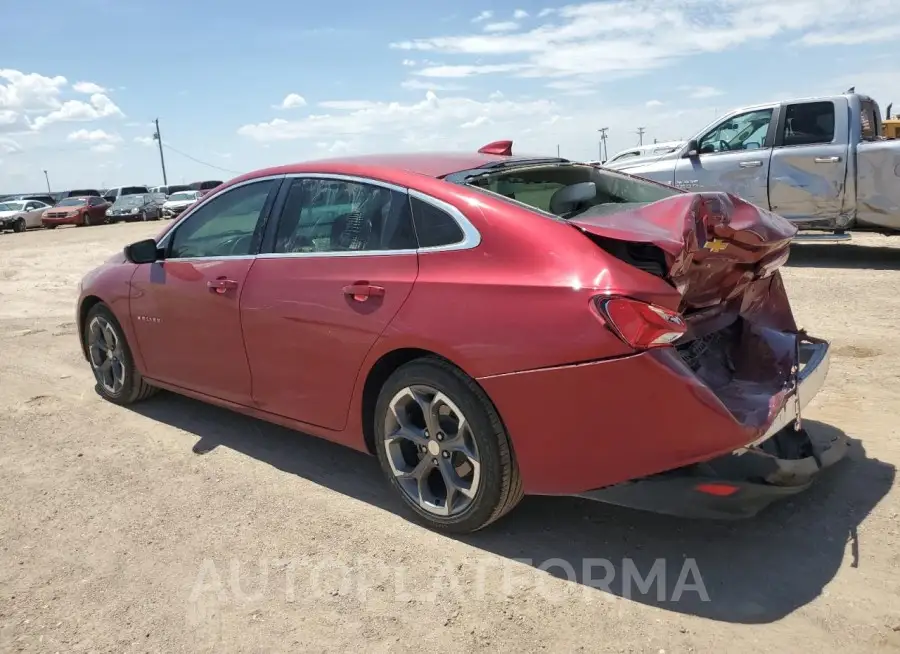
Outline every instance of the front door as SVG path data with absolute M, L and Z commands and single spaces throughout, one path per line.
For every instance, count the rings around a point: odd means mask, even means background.
M 769 209 L 768 180 L 772 141 L 774 134 L 774 106 L 749 111 L 724 119 L 699 139 L 699 155 L 681 158 L 676 164 L 674 185 L 688 191 L 726 191 L 765 209 Z
M 833 100 L 788 105 L 776 140 L 771 162 L 770 181 L 770 198 L 772 210 L 789 219 L 800 221 L 811 219 L 829 224 L 840 216 L 844 201 L 848 145 L 844 136 L 850 132 L 837 117 Z M 839 124 L 845 129 L 835 129 Z
M 407 299 L 418 273 L 417 245 L 406 192 L 365 180 L 296 178 L 286 190 L 283 210 L 266 246 L 267 253 L 260 254 L 247 279 L 241 301 L 241 317 L 253 381 L 253 397 L 257 407 L 273 413 L 334 430 L 344 428 L 354 387 L 364 358 Z
M 139 266 L 132 280 L 131 315 L 148 377 L 218 398 L 242 404 L 251 404 L 251 381 L 242 334 L 239 301 L 260 243 L 264 214 L 281 180 L 270 179 L 243 184 L 225 191 L 193 211 L 159 243 L 166 257 L 157 263 Z

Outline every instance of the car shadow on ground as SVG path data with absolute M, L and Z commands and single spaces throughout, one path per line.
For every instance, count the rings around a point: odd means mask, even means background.
M 848 243 L 801 243 L 792 244 L 787 266 L 795 267 L 835 268 L 858 269 L 887 270 L 900 270 L 900 248 L 870 246 Z
M 630 601 L 725 622 L 753 624 L 774 622 L 816 599 L 842 566 L 866 566 L 865 542 L 859 542 L 857 527 L 893 486 L 895 466 L 868 457 L 860 441 L 851 438 L 850 454 L 802 494 L 769 508 L 753 519 L 729 522 L 687 520 L 646 513 L 570 497 L 528 497 L 509 515 L 483 531 L 456 538 L 476 548 L 525 563 L 578 586 L 587 593 L 610 593 Z M 129 409 L 200 438 L 185 445 L 199 455 L 224 446 L 274 467 L 404 517 L 409 517 L 382 477 L 376 459 L 356 451 L 190 399 L 165 392 Z M 663 591 L 657 582 L 644 591 L 624 573 L 624 559 L 646 580 L 659 560 L 664 561 Z M 686 582 L 703 584 L 708 600 L 689 586 L 676 602 L 674 590 L 689 558 L 696 563 Z M 604 576 L 603 568 L 585 569 L 585 560 L 603 559 L 613 564 L 614 576 L 605 588 L 598 588 L 594 580 Z M 828 425 L 807 420 L 807 427 L 825 436 L 841 432 Z M 561 560 L 572 567 L 550 565 Z

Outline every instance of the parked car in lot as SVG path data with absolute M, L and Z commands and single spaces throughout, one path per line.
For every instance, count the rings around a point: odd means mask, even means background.
M 101 191 L 96 189 L 76 189 L 64 192 L 60 200 L 67 198 L 78 197 L 87 197 L 91 196 L 102 197 Z
M 29 228 L 42 227 L 41 219 L 43 212 L 50 206 L 45 203 L 35 200 L 10 200 L 0 204 L 0 231 L 9 230 L 17 232 L 23 232 Z
M 775 499 L 798 492 L 847 451 L 845 439 L 822 445 L 800 426 L 800 411 L 822 387 L 829 363 L 829 344 L 797 329 L 779 271 L 796 230 L 788 221 L 725 193 L 690 193 L 566 159 L 513 156 L 507 141 L 470 153 L 387 155 L 338 159 L 262 170 L 236 178 L 200 200 L 154 238 L 137 242 L 83 279 L 76 313 L 81 345 L 102 397 L 119 404 L 135 403 L 162 387 L 375 454 L 389 483 L 412 514 L 430 527 L 461 533 L 482 528 L 511 510 L 525 494 L 573 495 L 676 514 L 733 517 L 751 515 Z
M 20 194 L 18 195 L 10 196 L 1 200 L 5 202 L 12 200 L 34 200 L 48 205 L 49 206 L 53 206 L 61 199 L 58 194 L 54 195 L 46 194 Z
M 103 198 L 112 204 L 116 202 L 122 196 L 150 193 L 148 187 L 144 186 L 121 186 L 108 189 L 102 193 Z
M 79 196 L 62 199 L 56 206 L 46 209 L 43 213 L 41 221 L 45 228 L 54 229 L 61 225 L 89 226 L 102 224 L 106 222 L 106 212 L 110 205 L 100 196 Z
M 201 191 L 201 195 L 203 195 L 223 184 L 223 181 L 213 180 L 207 180 L 205 181 L 200 181 L 189 184 L 189 189 L 194 190 Z
M 179 215 L 187 208 L 196 202 L 200 197 L 200 192 L 188 190 L 174 193 L 168 197 L 162 207 L 163 217 L 170 219 Z
M 121 221 L 136 221 L 159 220 L 162 216 L 162 208 L 165 201 L 165 196 L 161 194 L 140 193 L 119 196 L 106 213 L 108 223 L 113 223 Z
M 164 195 L 169 196 L 175 193 L 190 190 L 190 186 L 185 184 L 180 184 L 178 185 L 167 185 L 153 187 L 149 189 L 149 192 L 154 193 L 160 193 Z
M 900 153 L 900 141 L 883 139 L 878 104 L 866 95 L 850 94 L 770 103 L 734 110 L 704 129 L 678 149 L 651 162 L 639 159 L 608 164 L 619 170 L 688 190 L 719 190 L 733 193 L 756 205 L 779 213 L 800 228 L 842 232 L 848 229 L 866 229 L 889 233 L 900 232 L 900 186 L 896 166 Z
M 647 162 L 652 159 L 656 159 L 666 154 L 670 154 L 684 145 L 685 141 L 669 141 L 633 147 L 619 152 L 618 152 L 605 163 L 610 165 L 625 162 L 633 163 L 639 159 L 643 162 Z

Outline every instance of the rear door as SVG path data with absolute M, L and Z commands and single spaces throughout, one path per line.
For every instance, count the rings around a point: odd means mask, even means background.
M 698 139 L 699 153 L 695 156 L 686 156 L 677 160 L 674 181 L 674 185 L 688 191 L 706 190 L 730 192 L 762 208 L 769 208 L 768 181 L 770 161 L 776 126 L 776 105 L 746 111 L 725 118 Z
M 262 252 L 247 278 L 241 298 L 241 318 L 253 382 L 253 400 L 266 411 L 337 431 L 345 426 L 355 381 L 366 355 L 408 297 L 418 273 L 417 247 L 406 190 L 365 178 L 302 176 L 287 180 L 275 207 L 280 219 L 270 225 Z
M 770 192 L 771 209 L 791 220 L 801 221 L 812 218 L 823 221 L 832 221 L 839 217 L 843 204 L 847 171 L 848 129 L 845 106 L 839 112 L 833 100 L 788 104 L 779 123 L 770 172 Z
M 149 377 L 214 397 L 246 405 L 251 404 L 251 380 L 242 334 L 239 301 L 261 240 L 264 221 L 280 182 L 281 177 L 245 182 L 219 194 L 186 216 L 159 243 L 167 253 L 163 261 L 139 266 L 132 280 L 131 314 L 137 340 Z

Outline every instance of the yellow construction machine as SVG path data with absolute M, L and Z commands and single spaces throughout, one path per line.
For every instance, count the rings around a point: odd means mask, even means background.
M 888 104 L 885 114 L 885 118 L 882 122 L 882 133 L 885 138 L 894 139 L 900 138 L 900 114 L 891 115 L 892 104 Z

